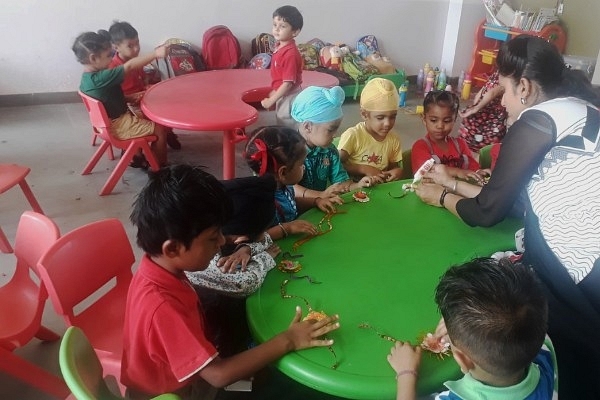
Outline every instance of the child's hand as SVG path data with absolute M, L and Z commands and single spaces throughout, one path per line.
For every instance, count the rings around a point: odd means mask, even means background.
M 402 172 L 402 169 L 398 168 L 395 168 L 384 173 L 385 179 L 384 177 L 385 182 L 389 182 L 399 180 L 401 176 Z
M 357 186 L 360 188 L 362 188 L 369 187 L 371 183 L 370 177 L 366 176 L 364 176 L 357 182 Z
M 281 252 L 280 246 L 276 244 L 272 244 L 270 247 L 265 250 L 265 252 L 274 258 L 278 256 Z
M 391 348 L 391 352 L 387 357 L 388 362 L 397 374 L 397 379 L 403 379 L 410 377 L 416 381 L 416 379 L 421 359 L 421 350 L 420 346 L 414 347 L 408 342 L 397 341 L 394 347 Z M 407 371 L 415 371 L 413 373 Z
M 165 58 L 167 53 L 168 47 L 164 45 L 161 45 L 156 48 L 154 52 L 156 58 Z
M 341 206 L 344 202 L 339 196 L 335 195 L 328 197 L 324 198 L 318 197 L 315 201 L 315 205 L 322 211 L 326 213 L 331 213 L 336 211 L 336 204 Z
M 298 219 L 293 221 L 286 223 L 286 229 L 289 234 L 300 234 L 302 233 L 310 235 L 317 235 L 317 227 L 308 221 Z
M 329 316 L 320 321 L 310 320 L 302 321 L 302 309 L 298 306 L 296 309 L 295 315 L 288 329 L 283 333 L 291 343 L 294 351 L 312 347 L 329 346 L 333 344 L 333 340 L 320 338 L 333 330 L 339 329 L 338 315 Z
M 441 342 L 445 343 L 449 343 L 449 339 L 447 330 L 444 319 L 442 317 L 439 322 L 433 335 L 436 338 Z
M 327 189 L 322 192 L 323 196 L 323 197 L 327 197 L 341 194 L 346 193 L 349 191 L 350 185 L 345 183 L 339 182 L 340 183 L 335 183 L 326 188 Z
M 251 249 L 247 246 L 242 246 L 232 254 L 228 256 L 223 257 L 218 260 L 217 265 L 223 273 L 234 273 L 241 269 L 241 271 L 245 271 L 248 263 L 251 257 Z
M 269 96 L 261 101 L 261 105 L 267 110 L 271 109 L 275 103 Z

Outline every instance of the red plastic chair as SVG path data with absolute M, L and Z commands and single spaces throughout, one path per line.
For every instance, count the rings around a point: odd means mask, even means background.
M 53 306 L 57 313 L 63 317 L 67 325 L 81 328 L 92 344 L 102 364 L 106 375 L 112 375 L 118 382 L 120 377 L 122 345 L 122 336 L 127 292 L 132 276 L 132 266 L 135 260 L 134 254 L 122 223 L 116 219 L 107 219 L 85 225 L 65 234 L 55 242 L 40 260 L 38 266 L 41 277 L 47 289 Z
M 0 195 L 16 185 L 19 184 L 26 198 L 31 205 L 33 210 L 42 214 L 44 214 L 38 202 L 25 179 L 31 170 L 27 167 L 15 164 L 0 164 Z M 6 236 L 0 227 L 0 250 L 4 253 L 12 253 L 13 250 Z
M 107 115 L 102 102 L 87 95 L 80 91 L 78 91 L 88 111 L 93 129 L 103 142 L 82 171 L 82 175 L 90 174 L 106 150 L 114 148 L 124 150 L 124 152 L 115 168 L 100 192 L 100 196 L 110 194 L 125 171 L 132 160 L 134 155 L 141 149 L 152 170 L 156 172 L 159 168 L 159 164 L 150 148 L 150 144 L 158 139 L 154 135 L 150 135 L 138 138 L 123 140 L 118 139 L 110 134 L 110 126 L 111 122 Z
M 16 258 L 16 266 L 14 274 L 9 282 L 0 288 L 0 306 L 2 310 L 0 314 L 0 370 L 56 397 L 65 398 L 70 392 L 64 381 L 59 377 L 14 354 L 14 350 L 25 345 L 35 337 L 43 341 L 54 341 L 60 339 L 59 335 L 42 325 L 42 316 L 46 300 L 48 295 L 44 285 L 40 283 L 38 278 L 34 279 L 31 273 L 38 275 L 37 265 L 38 261 L 43 254 L 60 236 L 59 229 L 53 221 L 44 215 L 31 211 L 27 211 L 22 214 L 17 230 L 14 251 Z

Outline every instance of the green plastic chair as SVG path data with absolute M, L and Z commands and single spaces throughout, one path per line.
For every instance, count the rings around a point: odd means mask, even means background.
M 77 400 L 115 400 L 126 399 L 119 395 L 115 395 L 109 388 L 103 377 L 103 369 L 95 352 L 88 339 L 80 328 L 71 325 L 66 331 L 61 342 L 59 354 L 59 361 L 60 367 L 63 377 L 72 393 Z M 180 400 L 179 396 L 172 394 L 164 394 L 153 398 L 155 400 Z
M 479 154 L 479 163 L 481 168 L 483 169 L 490 168 L 491 166 L 491 151 L 492 145 L 491 144 L 485 146 L 480 149 Z
M 403 151 L 402 154 L 402 174 L 400 178 L 401 179 L 411 179 L 414 177 L 412 169 L 412 165 L 411 158 L 412 149 L 410 148 L 408 149 Z

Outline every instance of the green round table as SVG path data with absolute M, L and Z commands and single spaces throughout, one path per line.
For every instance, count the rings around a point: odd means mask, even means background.
M 440 277 L 449 266 L 464 262 L 474 257 L 488 256 L 497 251 L 515 249 L 514 234 L 522 225 L 520 220 L 509 219 L 491 228 L 471 228 L 445 209 L 425 205 L 413 192 L 400 199 L 390 197 L 402 194 L 402 181 L 380 185 L 367 190 L 371 201 L 364 203 L 355 202 L 349 194 L 344 196 L 345 204 L 338 207 L 339 213 L 331 217 L 332 230 L 303 244 L 294 252 L 292 248 L 299 235 L 278 242 L 283 252 L 303 255 L 296 259 L 303 267 L 295 276 L 308 276 L 321 283 L 310 283 L 308 279 L 291 279 L 285 286 L 285 293 L 305 298 L 313 309 L 330 314 L 339 314 L 340 328 L 329 335 L 335 342 L 332 348 L 337 357 L 338 367 L 333 370 L 334 356 L 327 348 L 314 348 L 288 354 L 276 363 L 276 367 L 294 380 L 325 393 L 352 399 L 394 399 L 396 391 L 395 375 L 386 358 L 394 343 L 382 338 L 378 333 L 416 344 L 421 335 L 434 331 L 440 317 L 433 298 L 435 289 Z M 295 305 L 301 305 L 305 316 L 308 308 L 300 298 L 282 298 L 281 284 L 291 276 L 276 269 L 269 273 L 261 288 L 247 299 L 247 315 L 251 331 L 257 341 L 262 342 L 287 328 L 293 316 Z M 461 377 L 461 371 L 451 356 L 442 360 L 423 351 L 417 392 L 425 394 L 443 389 L 443 382 Z M 300 217 L 317 224 L 325 214 L 312 208 Z M 365 323 L 373 328 L 360 328 Z

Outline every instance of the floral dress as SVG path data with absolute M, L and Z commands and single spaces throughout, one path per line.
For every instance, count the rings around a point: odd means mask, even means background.
M 500 143 L 506 132 L 506 123 L 507 113 L 505 108 L 501 104 L 501 95 L 492 100 L 478 112 L 462 119 L 462 122 L 459 131 L 460 136 L 465 140 L 472 151 L 477 152 L 483 147 L 495 143 Z M 498 72 L 494 72 L 489 78 L 482 88 L 481 97 L 488 91 L 499 85 L 498 76 Z

